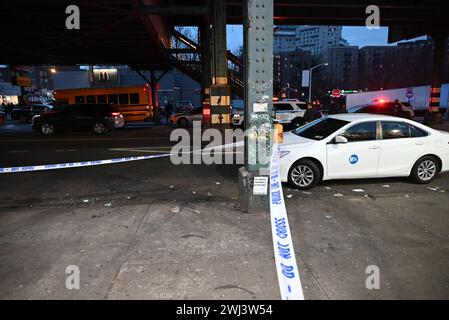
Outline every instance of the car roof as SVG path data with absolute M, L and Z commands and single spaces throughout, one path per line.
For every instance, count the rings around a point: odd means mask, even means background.
M 344 114 L 340 114 L 330 115 L 327 117 L 345 121 L 352 122 L 363 120 L 374 120 L 372 121 L 381 120 L 399 120 L 401 121 L 406 120 L 402 118 L 385 115 L 372 114 L 364 113 L 342 113 Z

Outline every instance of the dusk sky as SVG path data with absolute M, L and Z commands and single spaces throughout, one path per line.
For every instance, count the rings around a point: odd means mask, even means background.
M 387 41 L 388 33 L 388 27 L 383 27 L 377 30 L 370 30 L 365 27 L 343 27 L 342 36 L 348 41 L 350 45 L 353 45 L 361 47 L 369 45 L 388 45 Z M 228 49 L 233 51 L 237 49 L 243 42 L 243 33 L 241 25 L 228 25 L 227 30 L 227 35 Z

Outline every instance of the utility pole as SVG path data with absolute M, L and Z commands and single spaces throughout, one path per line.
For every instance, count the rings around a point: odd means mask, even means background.
M 309 95 L 308 100 L 310 104 L 312 101 L 312 73 L 314 69 L 324 65 L 327 66 L 328 66 L 328 63 L 321 63 L 309 69 Z
M 240 209 L 244 212 L 269 212 L 268 182 L 269 178 L 269 161 L 271 156 L 272 136 L 272 119 L 271 115 L 273 94 L 273 0 L 244 0 L 244 59 L 244 83 L 245 119 L 245 166 L 239 169 L 239 178 L 240 190 L 239 195 Z M 257 180 L 260 188 L 260 182 L 266 181 L 266 192 L 260 192 L 254 188 L 255 180 Z

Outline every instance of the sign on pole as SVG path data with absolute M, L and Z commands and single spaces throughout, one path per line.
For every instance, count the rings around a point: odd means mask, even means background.
M 310 71 L 308 70 L 303 70 L 302 73 L 302 87 L 309 87 Z

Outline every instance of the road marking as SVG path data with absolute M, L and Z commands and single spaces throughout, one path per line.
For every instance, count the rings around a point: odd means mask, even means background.
M 143 149 L 123 148 L 112 148 L 107 150 L 111 151 L 128 152 L 150 153 L 163 153 L 168 151 L 166 150 L 155 150 Z M 230 151 L 222 150 L 224 151 L 218 150 L 214 150 L 215 155 L 216 154 L 240 154 L 244 152 L 242 151 Z M 206 150 L 204 149 L 197 149 L 199 150 L 181 152 L 177 152 L 174 154 L 196 154 L 201 153 Z
M 112 159 L 76 162 L 60 163 L 56 164 L 38 165 L 11 167 L 0 168 L 0 173 L 6 173 L 25 172 L 47 170 L 62 169 L 78 167 L 95 166 L 100 165 L 113 164 L 123 162 L 143 160 L 149 159 L 170 157 L 172 153 L 163 153 L 165 154 L 148 155 L 129 157 L 124 157 Z M 203 149 L 203 151 L 210 150 L 215 150 L 221 148 L 223 149 L 229 146 L 234 145 L 236 146 L 242 143 L 235 143 L 233 144 L 223 145 L 215 147 Z M 200 150 L 194 150 L 197 151 L 202 151 Z

